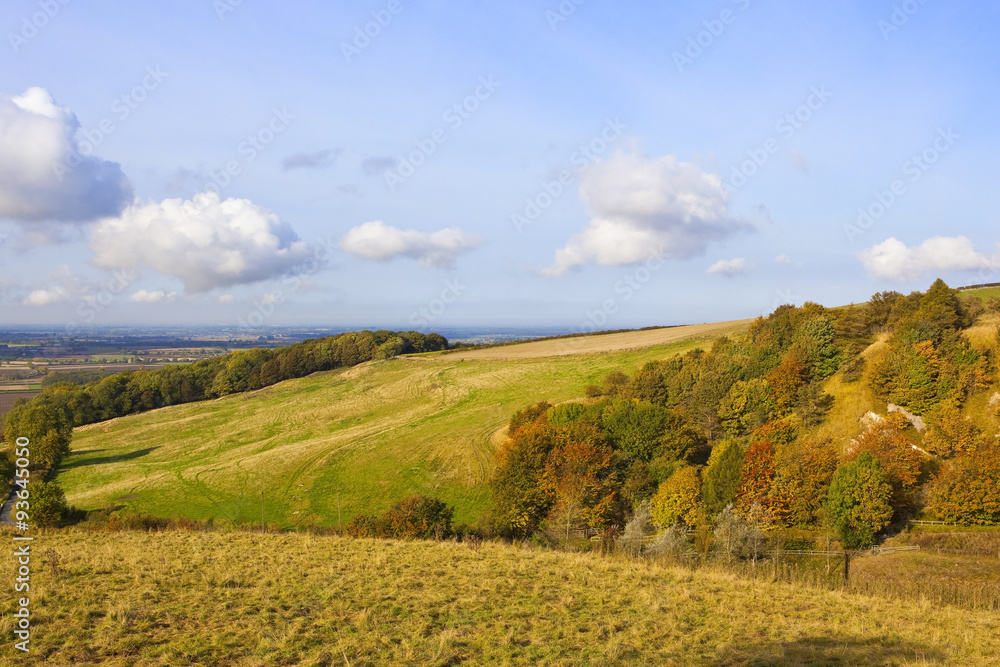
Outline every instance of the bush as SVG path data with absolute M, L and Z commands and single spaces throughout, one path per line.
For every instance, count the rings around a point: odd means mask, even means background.
M 354 515 L 345 528 L 351 536 L 360 538 L 371 537 L 402 539 L 445 539 L 453 534 L 452 525 L 453 509 L 438 499 L 424 495 L 416 495 L 397 503 L 388 511 L 377 517 L 370 515 Z
M 353 516 L 346 526 L 346 530 L 351 537 L 360 538 L 369 538 L 378 536 L 378 520 L 375 516 L 360 514 Z
M 381 536 L 396 538 L 429 539 L 443 539 L 449 537 L 452 532 L 453 509 L 439 499 L 424 495 L 417 495 L 397 503 L 378 520 Z
M 652 530 L 651 517 L 651 506 L 649 500 L 643 500 L 637 508 L 633 516 L 627 523 L 623 533 L 618 542 L 620 550 L 632 556 L 638 556 L 642 551 L 644 538 Z
M 645 553 L 649 556 L 655 558 L 666 558 L 674 560 L 681 560 L 689 554 L 689 542 L 686 528 L 679 524 L 675 524 L 667 530 L 660 534 L 646 549 Z
M 35 527 L 54 527 L 60 525 L 67 508 L 64 492 L 56 482 L 32 482 L 27 485 L 29 508 L 29 522 Z

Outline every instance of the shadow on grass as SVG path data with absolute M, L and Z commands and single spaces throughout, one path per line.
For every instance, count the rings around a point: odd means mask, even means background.
M 808 637 L 788 642 L 761 642 L 756 645 L 727 647 L 720 654 L 720 665 L 748 667 L 783 666 L 872 665 L 929 664 L 941 662 L 946 657 L 939 650 L 920 644 L 887 637 L 862 638 L 838 636 Z
M 151 447 L 116 456 L 109 456 L 83 459 L 63 463 L 60 467 L 61 470 L 93 465 L 99 465 L 127 461 L 140 458 L 154 451 L 158 447 Z

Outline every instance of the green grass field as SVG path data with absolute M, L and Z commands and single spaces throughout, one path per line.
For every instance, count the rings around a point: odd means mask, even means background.
M 262 490 L 267 521 L 286 527 L 344 522 L 356 513 L 379 512 L 412 493 L 434 494 L 456 507 L 455 521 L 473 523 L 489 503 L 486 485 L 499 439 L 494 437 L 517 409 L 543 399 L 555 402 L 582 397 L 585 385 L 598 382 L 613 369 L 632 371 L 645 362 L 711 343 L 699 337 L 643 349 L 558 357 L 461 359 L 449 354 L 402 358 L 286 382 L 263 390 L 202 403 L 182 405 L 76 429 L 71 456 L 66 457 L 56 475 L 70 503 L 86 510 L 120 506 L 159 516 L 260 521 Z
M 983 288 L 971 290 L 965 290 L 959 293 L 964 297 L 973 296 L 978 297 L 985 302 L 987 300 L 994 297 L 1000 298 L 1000 287 L 990 287 L 986 288 Z
M 13 649 L 13 614 L 0 617 L 0 665 L 97 665 L 137 667 L 203 665 L 259 667 L 279 665 L 325 666 L 502 664 L 511 665 L 953 665 L 966 667 L 1000 664 L 1000 621 L 996 614 L 902 600 L 889 600 L 748 579 L 710 569 L 694 570 L 616 556 L 604 557 L 489 543 L 478 544 L 357 540 L 300 533 L 263 536 L 237 532 L 93 533 L 70 529 L 36 535 L 37 560 L 32 558 L 32 645 L 28 656 Z

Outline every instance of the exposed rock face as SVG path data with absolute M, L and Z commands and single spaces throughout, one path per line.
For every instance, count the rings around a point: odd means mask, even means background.
M 888 412 L 897 412 L 907 418 L 909 421 L 918 432 L 922 432 L 927 428 L 921 416 L 915 415 L 901 407 L 891 403 L 889 403 L 887 408 Z

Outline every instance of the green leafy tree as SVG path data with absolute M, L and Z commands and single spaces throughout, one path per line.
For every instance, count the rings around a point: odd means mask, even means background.
M 29 508 L 29 523 L 38 527 L 54 527 L 59 525 L 67 508 L 64 492 L 56 482 L 41 482 L 35 481 L 27 485 Z
M 665 409 L 645 401 L 637 401 L 630 399 L 621 398 L 612 400 L 605 410 L 602 419 L 602 426 L 607 433 L 614 447 L 623 451 L 632 458 L 648 461 L 654 453 L 666 429 L 668 414 Z
M 705 472 L 702 493 L 705 509 L 710 516 L 716 515 L 735 500 L 737 490 L 739 486 L 741 469 L 744 461 L 744 452 L 738 441 L 733 440 L 717 445 L 722 451 L 721 456 L 710 462 Z
M 13 446 L 18 438 L 28 438 L 30 442 L 31 461 L 48 469 L 58 464 L 62 457 L 69 452 L 72 438 L 72 424 L 66 410 L 62 409 L 49 397 L 43 394 L 39 397 L 15 408 L 5 416 L 3 434 L 8 446 Z
M 869 452 L 863 452 L 856 460 L 841 465 L 833 476 L 827 498 L 827 506 L 832 516 L 835 531 L 846 548 L 865 548 L 872 545 L 878 532 L 888 525 L 893 514 L 891 502 L 892 488 L 878 461 Z
M 777 406 L 774 400 L 769 383 L 764 378 L 756 378 L 746 381 L 739 381 L 734 384 L 719 406 L 718 414 L 727 433 L 735 436 L 746 435 L 770 421 L 776 416 Z

